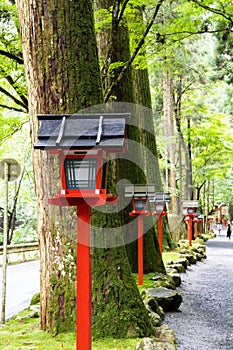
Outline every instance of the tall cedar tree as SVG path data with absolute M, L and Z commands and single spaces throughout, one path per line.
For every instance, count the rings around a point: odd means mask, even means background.
M 123 15 L 123 1 L 121 8 L 121 3 L 117 3 L 111 0 L 96 0 L 95 3 L 96 10 L 105 9 L 107 13 L 111 13 L 111 28 L 104 26 L 98 33 L 98 41 L 100 60 L 102 64 L 101 70 L 104 89 L 107 91 L 115 81 L 119 74 L 123 65 L 130 59 L 130 53 L 129 32 L 126 19 Z M 137 164 L 134 162 L 122 161 L 118 162 L 118 165 L 121 178 L 126 178 L 133 183 L 157 183 L 157 189 L 161 188 L 161 181 L 159 171 L 151 110 L 147 108 L 139 108 L 139 113 L 134 114 L 134 119 L 131 126 L 128 127 L 128 132 L 129 138 L 137 143 L 142 143 L 145 147 L 138 152 L 135 158 L 135 143 L 129 149 L 130 159 L 134 160 L 137 159 Z M 151 216 L 150 218 L 144 218 L 144 232 L 148 231 L 144 236 L 144 272 L 155 272 L 153 271 L 165 272 L 158 246 L 157 239 Z M 112 91 L 112 95 L 115 101 L 135 103 L 135 88 L 138 85 L 133 83 L 132 66 L 125 73 L 120 81 L 114 87 Z M 133 241 L 132 243 L 127 245 L 127 251 L 132 270 L 137 272 L 137 241 Z M 148 149 L 154 160 L 144 162 L 145 158 L 145 151 L 148 155 Z M 130 208 L 124 212 L 124 221 L 127 222 Z M 145 90 L 139 92 L 138 101 L 145 94 Z M 112 69 L 115 64 L 120 66 Z M 157 173 L 153 170 L 157 168 Z M 136 226 L 133 230 L 137 230 Z M 153 178 L 152 172 L 155 176 Z
M 148 183 L 156 183 L 156 189 L 159 193 L 164 191 L 162 184 L 161 175 L 159 164 L 156 140 L 156 135 L 153 117 L 151 96 L 150 87 L 149 74 L 147 66 L 146 50 L 145 46 L 140 50 L 139 57 L 139 63 L 133 66 L 133 73 L 134 83 L 135 99 L 137 104 L 148 107 L 144 109 L 144 117 L 139 120 L 142 131 L 142 143 L 145 147 L 144 158 L 144 166 L 147 171 Z M 167 219 L 167 217 L 163 217 L 163 246 L 167 248 L 173 248 L 175 244 L 173 244 Z M 134 26 L 136 22 L 139 28 L 144 28 L 143 8 L 135 7 Z M 156 252 L 159 252 L 157 240 L 155 240 Z M 151 155 L 153 155 L 153 163 L 151 160 Z M 157 215 L 154 220 L 157 221 Z
M 95 34 L 94 30 L 92 1 L 86 0 L 65 2 L 61 0 L 37 0 L 25 1 L 17 0 L 17 4 L 21 29 L 23 50 L 29 102 L 29 110 L 31 125 L 32 144 L 36 140 L 39 125 L 35 116 L 39 113 L 76 113 L 80 110 L 102 102 L 102 93 Z M 41 321 L 42 329 L 58 332 L 75 328 L 75 242 L 76 230 L 75 223 L 76 219 L 73 208 L 57 208 L 48 205 L 48 197 L 52 196 L 59 181 L 58 166 L 53 157 L 44 152 L 35 151 L 33 155 L 38 212 L 38 226 L 41 261 Z M 93 316 L 94 322 L 93 333 L 95 337 L 107 335 L 118 336 L 125 336 L 132 332 L 141 336 L 150 335 L 153 331 L 148 315 L 131 274 L 124 246 L 113 249 L 95 249 L 93 260 L 94 264 L 93 271 L 99 271 L 97 289 L 93 288 Z M 106 321 L 97 324 L 94 319 L 104 319 Z M 102 228 L 101 220 L 96 215 L 95 219 Z

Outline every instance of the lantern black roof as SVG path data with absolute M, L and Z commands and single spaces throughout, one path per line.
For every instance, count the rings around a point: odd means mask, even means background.
M 120 148 L 124 147 L 126 119 L 130 117 L 130 113 L 117 113 L 115 114 L 66 114 L 56 115 L 52 114 L 46 115 L 38 115 L 37 118 L 41 123 L 38 135 L 38 139 L 34 146 L 35 149 L 46 149 L 50 150 L 55 149 L 90 149 L 97 146 L 101 148 L 109 149 L 114 148 Z
M 170 200 L 170 193 L 155 192 L 156 185 L 154 184 L 131 184 L 129 185 L 125 185 L 125 197 L 138 197 L 136 198 L 145 197 L 149 197 L 149 201 L 152 202 L 169 202 Z
M 125 185 L 125 197 L 143 197 L 147 196 L 149 197 L 154 196 L 155 192 L 155 184 L 132 184 L 130 185 Z

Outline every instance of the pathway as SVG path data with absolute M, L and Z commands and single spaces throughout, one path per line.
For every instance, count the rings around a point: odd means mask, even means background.
M 39 265 L 39 261 L 37 259 L 36 261 L 26 262 L 15 265 L 9 265 L 7 268 L 7 280 L 6 303 L 6 319 L 21 311 L 29 306 L 32 296 L 39 291 L 40 279 Z M 0 266 L 0 310 L 1 308 L 1 301 L 2 275 L 2 269 Z
M 225 235 L 221 235 L 207 242 L 207 258 L 203 263 L 199 262 L 195 265 L 189 267 L 186 273 L 182 274 L 182 285 L 178 288 L 181 292 L 183 296 L 183 302 L 180 307 L 178 312 L 170 313 L 166 313 L 165 322 L 174 330 L 178 346 L 177 350 L 233 350 L 233 236 L 230 241 Z

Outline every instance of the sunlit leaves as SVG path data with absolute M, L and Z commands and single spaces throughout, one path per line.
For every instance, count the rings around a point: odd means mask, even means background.
M 0 107 L 21 112 L 27 112 L 27 107 L 26 86 L 24 72 L 20 36 L 17 27 L 18 23 L 18 19 L 15 6 L 10 5 L 7 1 L 3 1 L 0 6 Z

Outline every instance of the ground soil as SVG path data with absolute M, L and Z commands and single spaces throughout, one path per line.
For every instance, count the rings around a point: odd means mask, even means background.
M 199 262 L 195 265 L 188 267 L 187 272 L 182 274 L 182 285 L 177 289 L 183 294 L 183 302 L 177 312 L 170 313 L 166 313 L 165 321 L 174 331 L 179 350 L 233 350 L 233 236 L 230 241 L 226 236 L 226 232 L 222 231 L 221 235 L 207 242 L 207 259 L 203 262 Z

